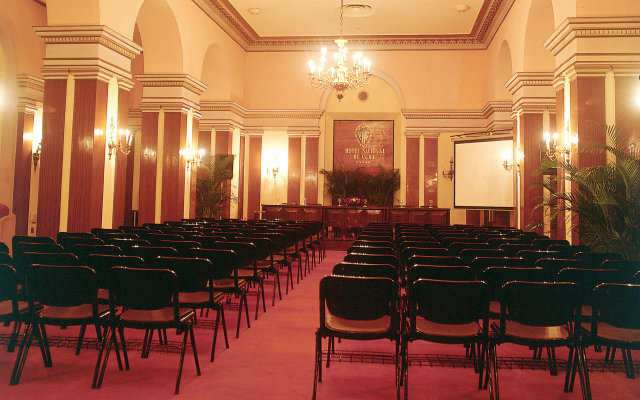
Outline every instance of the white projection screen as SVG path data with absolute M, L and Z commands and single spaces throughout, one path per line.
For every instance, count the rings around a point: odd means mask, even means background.
M 513 169 L 508 171 L 502 166 L 506 155 L 511 163 L 513 156 L 513 139 L 496 139 L 487 140 L 456 142 L 454 146 L 454 169 L 455 173 L 454 194 L 454 207 L 467 208 L 495 208 L 504 209 L 513 207 L 514 176 Z

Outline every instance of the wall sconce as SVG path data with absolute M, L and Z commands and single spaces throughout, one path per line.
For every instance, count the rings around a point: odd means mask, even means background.
M 453 156 L 451 156 L 449 163 L 450 166 L 448 171 L 443 170 L 442 172 L 442 176 L 447 179 L 452 180 L 453 180 L 454 176 L 454 171 L 453 167 L 454 161 Z
M 187 155 L 186 160 L 186 164 L 187 172 L 191 168 L 200 166 L 202 162 L 202 159 L 205 153 L 205 149 L 200 149 L 197 153 L 192 150 L 190 146 L 187 149 L 186 153 Z
M 560 159 L 567 162 L 570 158 L 571 146 L 578 143 L 578 137 L 570 134 L 568 127 L 566 127 L 562 145 L 558 143 L 559 136 L 557 132 L 552 134 L 546 131 L 543 135 L 545 142 L 545 152 L 548 158 L 554 160 Z
M 275 166 L 276 167 L 272 167 L 272 172 L 274 180 L 276 179 L 279 171 L 279 167 Z
M 32 148 L 32 156 L 34 168 L 34 170 L 38 168 L 37 167 L 41 154 L 41 143 L 39 140 L 38 143 L 34 142 Z
M 108 154 L 109 161 L 110 160 L 114 151 L 117 150 L 126 155 L 127 155 L 131 152 L 133 136 L 127 128 L 127 130 L 119 129 L 117 136 L 115 130 L 114 118 L 112 116 L 111 121 L 109 128 L 109 136 L 107 140 Z
M 524 156 L 523 152 L 517 150 L 516 155 L 516 160 L 510 163 L 509 160 L 509 155 L 510 154 L 506 153 L 503 154 L 504 160 L 502 164 L 502 165 L 506 171 L 511 171 L 514 166 L 515 166 L 517 171 L 519 172 L 520 168 L 520 162 L 524 157 Z

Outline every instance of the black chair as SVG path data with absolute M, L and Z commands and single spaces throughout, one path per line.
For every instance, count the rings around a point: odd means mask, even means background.
M 15 235 L 12 239 L 12 247 L 15 255 L 16 244 L 21 243 L 46 243 L 55 244 L 55 242 L 52 238 L 48 237 L 40 236 L 31 236 Z
M 8 246 L 4 242 L 0 242 L 0 253 L 4 253 L 9 254 L 9 250 Z
M 331 352 L 331 344 L 334 338 L 353 340 L 366 340 L 389 339 L 395 342 L 396 348 L 396 355 L 395 359 L 397 398 L 400 399 L 400 388 L 399 384 L 400 370 L 399 354 L 400 340 L 400 317 L 398 293 L 398 283 L 391 279 L 383 278 L 333 276 L 326 276 L 321 280 L 319 289 L 320 307 L 320 324 L 316 332 L 313 398 L 316 399 L 317 383 L 322 381 L 322 338 L 330 338 L 327 356 L 327 367 L 329 367 Z
M 28 310 L 28 302 L 18 300 L 18 275 L 15 269 L 9 265 L 0 263 L 0 322 L 7 324 L 13 323 L 14 324 L 8 345 L 8 351 L 13 352 L 21 325 L 25 315 Z
M 385 277 L 395 281 L 398 277 L 398 271 L 394 266 L 387 264 L 367 264 L 343 262 L 337 264 L 333 267 L 332 274 L 335 275 L 369 277 Z
M 191 248 L 200 248 L 200 243 L 196 241 L 186 240 L 175 241 L 173 240 L 162 240 L 158 242 L 159 246 L 164 247 L 171 247 L 177 250 L 179 257 L 183 257 L 187 250 Z
M 271 275 L 273 275 L 273 281 L 272 306 L 275 306 L 276 288 L 280 299 L 282 301 L 279 268 L 275 265 L 274 253 L 277 247 L 275 247 L 272 239 L 268 237 L 260 237 L 259 234 L 252 234 L 252 236 L 242 237 L 235 238 L 235 241 L 246 242 L 254 244 L 256 247 L 257 268 L 262 271 L 266 279 Z
M 604 345 L 621 349 L 626 373 L 628 378 L 634 378 L 634 369 L 630 349 L 640 349 L 640 285 L 634 284 L 604 283 L 597 286 L 594 290 L 594 305 L 592 323 L 590 327 L 590 344 L 597 345 Z
M 103 240 L 99 238 L 95 237 L 86 237 L 66 236 L 58 237 L 58 242 L 65 250 L 69 250 L 73 245 L 78 244 L 85 244 L 100 245 L 104 244 Z
M 144 239 L 135 239 L 115 238 L 111 238 L 107 240 L 107 244 L 115 245 L 121 249 L 123 253 L 127 253 L 130 248 L 134 246 L 148 247 L 152 246 L 150 242 Z
M 347 254 L 342 261 L 355 263 L 374 264 L 389 264 L 393 266 L 397 269 L 401 266 L 397 257 L 393 255 L 387 255 L 365 254 Z
M 507 342 L 537 348 L 547 347 L 550 361 L 550 373 L 556 375 L 554 358 L 550 349 L 556 347 L 565 346 L 569 348 L 568 365 L 564 388 L 566 393 L 571 390 L 570 372 L 574 363 L 580 374 L 582 392 L 585 399 L 588 388 L 584 347 L 579 335 L 580 324 L 577 316 L 579 312 L 579 289 L 576 284 L 564 282 L 560 283 L 511 281 L 505 284 L 500 291 L 501 310 L 499 326 L 495 327 L 496 335 L 490 348 L 490 396 L 495 399 L 499 398 L 497 358 L 495 349 L 496 345 Z
M 459 241 L 454 241 L 448 244 L 447 245 L 444 241 L 442 246 L 447 247 L 451 255 L 460 255 L 463 250 L 470 249 L 489 249 L 493 248 L 486 243 L 475 241 L 477 242 Z
M 542 268 L 536 267 L 532 268 L 528 267 L 510 267 L 495 266 L 486 268 L 479 276 L 480 279 L 488 284 L 490 292 L 490 317 L 496 319 L 500 317 L 500 300 L 499 293 L 503 285 L 508 282 L 515 281 L 543 282 L 547 277 L 545 272 Z
M 213 249 L 228 250 L 233 250 L 238 256 L 239 265 L 238 272 L 238 277 L 248 282 L 255 283 L 257 287 L 256 296 L 256 304 L 255 319 L 257 319 L 259 310 L 260 298 L 262 298 L 263 312 L 266 312 L 266 307 L 264 293 L 264 271 L 257 269 L 257 248 L 252 242 L 225 241 L 213 244 Z
M 101 340 L 100 331 L 100 325 L 112 314 L 107 306 L 99 305 L 97 301 L 97 287 L 94 270 L 84 266 L 65 266 L 31 265 L 26 274 L 26 284 L 29 309 L 26 319 L 25 332 L 19 348 L 10 382 L 11 385 L 18 385 L 30 347 L 35 335 L 40 347 L 45 368 L 52 366 L 52 361 L 44 325 L 69 326 L 80 325 L 83 329 L 88 324 L 95 325 L 99 341 Z M 76 355 L 79 351 L 81 342 L 79 339 L 76 350 Z
M 535 246 L 540 250 L 548 250 L 550 246 L 556 245 L 567 246 L 570 244 L 567 240 L 559 239 L 555 239 L 555 240 L 547 238 L 541 238 L 539 239 L 534 239 L 532 243 Z
M 175 328 L 178 334 L 183 333 L 183 337 L 177 379 L 175 387 L 175 394 L 179 394 L 179 389 L 188 335 L 193 352 L 197 375 L 201 375 L 193 331 L 193 323 L 195 316 L 195 311 L 190 308 L 180 308 L 178 291 L 179 287 L 179 282 L 175 272 L 164 269 L 146 269 L 115 267 L 110 270 L 109 277 L 110 309 L 113 315 L 111 322 L 105 329 L 94 376 L 93 387 L 99 388 L 102 383 L 112 343 L 117 343 L 115 329 L 119 330 L 126 368 L 128 370 L 129 366 L 124 335 L 124 328 L 150 330 Z M 116 315 L 117 308 L 122 308 L 122 312 Z
M 481 388 L 484 368 L 489 338 L 489 289 L 486 283 L 475 281 L 460 281 L 421 279 L 408 286 L 408 324 L 404 332 L 402 343 L 402 381 L 405 393 L 404 398 L 408 399 L 408 344 L 415 340 L 422 340 L 431 342 L 451 344 L 463 344 L 474 349 L 473 353 L 479 355 L 479 360 L 474 356 L 476 370 L 479 374 L 478 387 Z
M 543 259 L 556 258 L 560 258 L 561 255 L 560 252 L 555 251 L 543 250 L 520 250 L 515 256 L 522 257 L 529 266 L 534 266 L 538 260 Z
M 524 250 L 536 250 L 536 246 L 532 244 L 518 243 L 506 243 L 498 246 L 499 249 L 505 252 L 504 256 L 511 257 L 515 257 L 519 251 Z
M 98 287 L 98 302 L 102 304 L 108 304 L 109 297 L 107 289 L 108 283 L 108 271 L 112 268 L 118 266 L 136 268 L 142 268 L 144 264 L 142 258 L 133 256 L 102 254 L 91 254 L 84 257 L 84 263 L 96 272 L 96 279 Z
M 222 321 L 223 331 L 226 349 L 229 345 L 223 306 L 224 294 L 219 292 L 214 292 L 214 283 L 215 271 L 213 266 L 209 260 L 200 258 L 158 257 L 155 261 L 153 266 L 168 269 L 174 271 L 178 277 L 178 286 L 180 307 L 198 309 L 210 309 L 216 311 L 216 318 L 215 322 L 210 362 L 213 362 L 215 353 L 219 323 Z M 150 334 L 148 346 L 149 346 L 151 341 L 151 336 Z
M 244 309 L 246 317 L 247 327 L 250 328 L 250 321 L 247 302 L 247 296 L 248 284 L 246 280 L 239 278 L 239 269 L 240 263 L 238 255 L 233 250 L 211 249 L 199 249 L 190 249 L 187 257 L 208 259 L 214 267 L 214 291 L 220 292 L 229 295 L 234 295 L 239 297 L 236 338 L 239 337 L 240 324 L 244 305 Z

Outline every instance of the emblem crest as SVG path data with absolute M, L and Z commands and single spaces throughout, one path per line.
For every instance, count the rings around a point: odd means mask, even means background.
M 358 141 L 363 148 L 369 141 L 371 137 L 372 133 L 370 128 L 363 122 L 359 124 L 355 130 L 355 136 Z

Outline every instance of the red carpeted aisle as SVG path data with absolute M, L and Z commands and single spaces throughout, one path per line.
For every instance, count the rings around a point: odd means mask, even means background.
M 195 330 L 202 375 L 196 377 L 192 354 L 187 351 L 179 396 L 173 396 L 179 354 L 156 345 L 147 359 L 140 359 L 140 351 L 130 351 L 131 371 L 118 371 L 113 352 L 101 390 L 92 390 L 90 386 L 96 359 L 95 342 L 90 340 L 79 356 L 74 355 L 76 329 L 49 329 L 48 334 L 58 344 L 51 349 L 53 368 L 44 368 L 38 347 L 32 346 L 19 386 L 8 386 L 15 353 L 6 353 L 5 341 L 10 328 L 0 327 L 3 346 L 0 350 L 0 399 L 122 399 L 128 397 L 139 399 L 167 399 L 176 397 L 190 399 L 310 399 L 312 394 L 314 333 L 318 323 L 318 283 L 344 255 L 344 251 L 328 251 L 326 260 L 299 284 L 272 307 L 270 300 L 272 284 L 266 283 L 267 313 L 260 312 L 258 321 L 253 319 L 255 295 L 250 295 L 251 328 L 247 329 L 244 319 L 239 340 L 235 338 L 236 310 L 228 309 L 226 317 L 229 330 L 230 348 L 226 350 L 220 333 L 215 363 L 209 363 L 212 335 L 210 319 L 201 319 L 201 326 Z M 318 399 L 395 399 L 394 372 L 392 361 L 393 344 L 387 341 L 372 342 L 345 342 L 336 344 L 336 355 L 329 369 L 324 369 L 323 380 L 318 389 Z M 408 346 L 413 360 L 409 371 L 410 397 L 414 399 L 488 399 L 488 392 L 476 390 L 476 378 L 461 347 L 415 343 Z M 530 370 L 536 364 L 529 361 L 532 352 L 515 346 L 502 345 L 497 352 L 503 367 L 500 371 L 500 389 L 502 399 L 581 399 L 577 380 L 574 393 L 563 394 L 563 370 L 554 378 L 545 370 Z M 640 379 L 628 380 L 618 364 L 618 372 L 591 372 L 593 399 L 640 399 Z M 134 345 L 141 340 L 141 334 L 131 330 L 125 332 Z M 590 361 L 601 361 L 605 354 L 588 351 Z M 176 344 L 179 339 L 174 332 L 168 332 L 170 344 Z M 566 352 L 558 351 L 558 359 L 566 359 Z M 87 332 L 95 339 L 95 332 L 88 327 Z M 640 362 L 640 352 L 632 353 Z

